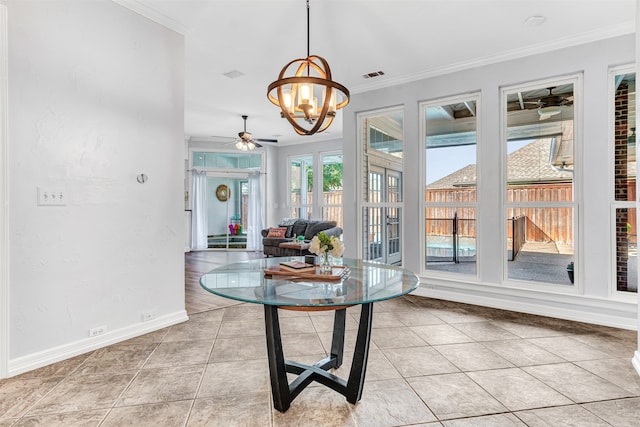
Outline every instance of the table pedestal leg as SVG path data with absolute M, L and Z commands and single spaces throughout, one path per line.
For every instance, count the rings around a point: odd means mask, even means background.
M 274 400 L 274 408 L 281 412 L 285 412 L 290 406 L 291 400 L 285 366 L 277 308 L 276 306 L 264 305 L 267 348 L 273 401 Z
M 339 368 L 342 364 L 343 359 L 344 341 L 345 331 L 346 309 L 335 310 L 334 320 L 334 324 L 330 356 L 335 362 L 334 368 Z
M 348 382 L 326 371 L 332 368 L 337 368 L 341 366 L 343 358 L 346 312 L 345 308 L 336 310 L 334 318 L 334 327 L 330 355 L 311 366 L 284 359 L 279 322 L 277 306 L 264 305 L 267 347 L 274 408 L 283 413 L 289 408 L 291 403 L 304 388 L 314 381 L 318 382 L 344 395 L 348 402 L 355 404 L 360 400 L 364 384 L 370 341 L 372 322 L 372 303 L 362 305 L 360 320 L 352 364 Z M 289 384 L 286 373 L 296 373 L 299 377 Z
M 357 338 L 356 341 L 351 369 L 347 385 L 346 396 L 348 402 L 355 404 L 361 399 L 364 384 L 370 344 L 370 340 L 372 324 L 372 309 L 373 303 L 370 303 L 361 305 L 361 312 Z

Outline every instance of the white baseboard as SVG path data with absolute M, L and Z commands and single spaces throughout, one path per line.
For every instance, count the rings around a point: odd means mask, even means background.
M 562 319 L 625 329 L 638 330 L 637 305 L 628 303 L 608 300 L 599 300 L 578 295 L 573 295 L 561 298 L 556 295 L 540 293 L 535 295 L 529 292 L 520 296 L 513 292 L 509 295 L 496 292 L 492 290 L 466 289 L 442 286 L 433 287 L 429 286 L 420 286 L 412 294 L 421 296 L 495 308 Z
M 640 376 L 640 350 L 639 350 L 634 353 L 634 356 L 632 360 L 632 364 Z
M 82 354 L 158 330 L 169 326 L 187 321 L 189 318 L 185 310 L 182 310 L 177 312 L 158 317 L 154 319 L 109 332 L 102 335 L 81 340 L 36 353 L 9 360 L 7 377 L 11 377 L 29 371 Z

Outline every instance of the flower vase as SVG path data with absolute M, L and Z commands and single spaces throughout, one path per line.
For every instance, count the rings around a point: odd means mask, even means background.
M 321 273 L 325 274 L 329 274 L 333 271 L 332 270 L 331 256 L 329 252 L 324 252 L 321 256 L 320 271 Z

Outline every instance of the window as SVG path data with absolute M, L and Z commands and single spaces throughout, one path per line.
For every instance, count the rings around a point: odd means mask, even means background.
M 564 286 L 569 288 L 573 285 L 576 239 L 575 227 L 578 210 L 574 194 L 575 146 L 574 131 L 576 127 L 574 117 L 575 88 L 579 82 L 579 77 L 569 79 L 535 84 L 524 87 L 503 89 L 503 106 L 506 118 L 505 147 L 506 180 L 505 184 L 507 275 L 508 279 Z
M 612 68 L 610 76 L 612 86 L 613 132 L 613 175 L 614 179 L 613 186 L 614 199 L 612 205 L 614 232 L 614 240 L 615 290 L 624 293 L 637 293 L 638 276 L 637 271 L 637 228 L 635 203 L 636 199 L 636 157 L 635 114 L 636 110 L 635 93 L 635 74 L 631 66 Z
M 219 152 L 192 152 L 192 167 L 210 169 L 249 169 L 260 170 L 262 161 L 262 157 L 261 154 L 227 153 Z
M 341 153 L 324 153 L 322 156 L 322 194 L 321 203 L 323 220 L 335 221 L 339 227 L 343 227 L 342 199 L 343 195 L 343 157 Z
M 424 255 L 426 270 L 441 271 L 465 274 L 476 274 L 477 242 L 476 224 L 477 180 L 476 168 L 477 136 L 477 109 L 479 94 L 457 98 L 452 98 L 426 103 L 421 106 L 421 116 L 423 120 L 425 163 L 424 211 L 425 215 Z
M 289 201 L 291 216 L 292 218 L 307 219 L 312 219 L 313 192 L 313 157 L 309 155 L 289 157 L 290 200 Z
M 390 264 L 402 264 L 402 219 L 403 197 L 403 111 L 399 109 L 392 109 L 359 116 L 359 135 L 362 157 L 362 183 L 363 181 L 361 234 L 362 240 L 362 259 L 375 260 Z

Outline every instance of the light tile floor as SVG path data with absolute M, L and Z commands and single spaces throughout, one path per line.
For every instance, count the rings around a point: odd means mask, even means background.
M 271 404 L 262 306 L 239 304 L 191 315 L 189 321 L 0 382 L 0 426 L 151 426 L 156 427 L 189 426 L 442 426 L 446 427 L 559 426 L 640 426 L 640 377 L 629 362 L 637 345 L 637 332 L 628 331 L 412 296 L 375 304 L 372 342 L 363 399 L 357 405 L 348 404 L 342 396 L 318 384 L 305 389 L 285 414 L 274 411 Z M 284 354 L 302 362 L 312 362 L 324 357 L 331 341 L 332 313 L 281 311 Z M 347 349 L 352 348 L 357 326 L 358 307 L 348 308 Z M 352 354 L 346 352 L 345 363 L 335 374 L 346 377 Z

